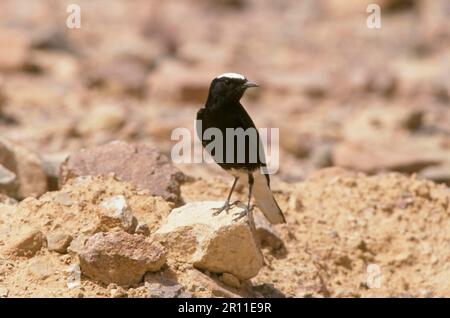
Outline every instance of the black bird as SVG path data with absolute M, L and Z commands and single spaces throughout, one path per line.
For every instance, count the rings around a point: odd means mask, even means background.
M 240 102 L 240 100 L 247 89 L 258 85 L 248 80 L 242 75 L 235 73 L 225 73 L 215 78 L 210 85 L 209 94 L 204 108 L 200 109 L 197 114 L 197 120 L 201 122 L 201 129 L 197 126 L 197 134 L 204 147 L 208 150 L 207 146 L 215 139 L 209 140 L 204 137 L 204 132 L 209 128 L 218 128 L 222 134 L 223 140 L 222 158 L 216 154 L 214 150 L 209 151 L 211 155 L 220 166 L 235 177 L 233 184 L 223 207 L 215 211 L 216 215 L 230 208 L 230 199 L 239 178 L 248 178 L 249 189 L 247 207 L 236 219 L 244 216 L 251 211 L 251 198 L 253 194 L 257 205 L 266 217 L 272 224 L 285 223 L 285 219 L 283 214 L 274 198 L 270 188 L 270 179 L 268 174 L 262 174 L 260 168 L 266 165 L 261 139 L 252 120 Z M 226 132 L 227 128 L 253 129 L 256 134 L 256 138 L 246 137 L 245 143 L 240 144 L 234 140 L 234 149 L 232 148 Z M 227 160 L 227 153 L 234 150 L 231 160 Z

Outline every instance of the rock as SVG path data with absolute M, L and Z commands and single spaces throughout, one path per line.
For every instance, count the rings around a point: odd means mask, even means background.
M 4 167 L 0 163 L 0 192 L 9 196 L 14 196 L 17 192 L 18 184 L 16 175 L 12 172 Z
M 0 138 L 0 164 L 4 166 L 7 169 L 16 174 L 19 185 L 15 198 L 22 199 L 29 196 L 38 197 L 47 191 L 47 177 L 43 168 L 42 160 L 40 159 L 38 155 L 32 152 L 18 144 L 14 143 L 3 138 Z
M 8 254 L 19 256 L 31 257 L 35 255 L 42 247 L 46 245 L 46 238 L 42 232 L 38 230 L 33 229 L 25 232 L 14 242 L 11 245 L 8 249 Z
M 167 285 L 162 285 L 158 283 L 150 283 L 152 284 L 148 284 L 148 298 L 177 298 L 181 293 L 183 289 L 183 286 L 179 284 Z
M 105 233 L 101 232 L 94 235 L 86 242 L 85 249 L 79 256 L 81 269 L 83 274 L 93 279 L 98 280 L 106 284 L 113 283 L 124 286 L 134 285 L 140 282 L 147 271 L 157 271 L 165 264 L 165 253 L 163 248 L 158 243 L 149 241 L 146 237 L 139 235 L 132 235 L 125 232 L 111 232 Z
M 148 145 L 142 144 L 130 144 L 120 141 L 116 141 L 94 148 L 80 151 L 71 155 L 62 167 L 61 178 L 62 184 L 66 183 L 70 179 L 79 176 L 93 175 L 91 176 L 101 175 L 105 176 L 113 173 L 118 178 L 129 182 L 139 188 L 149 190 L 150 194 L 163 197 L 165 199 L 176 203 L 180 198 L 180 182 L 184 179 L 184 175 L 176 168 L 171 164 L 168 158 L 160 153 L 154 148 Z
M 395 171 L 408 173 L 412 173 L 420 170 L 428 166 L 438 164 L 444 160 L 444 155 L 429 152 L 425 147 L 420 153 L 417 148 L 407 144 L 402 144 L 400 141 L 396 142 L 393 141 L 389 144 L 385 144 L 375 145 L 374 143 L 362 142 L 354 142 L 342 143 L 334 147 L 333 156 L 333 161 L 336 166 L 347 168 L 367 173 L 372 173 L 382 171 Z
M 268 247 L 273 250 L 277 250 L 285 247 L 282 239 L 280 235 L 273 225 L 269 223 L 265 217 L 259 213 L 254 213 L 254 218 L 256 233 L 259 243 L 263 247 Z
M 70 266 L 69 267 L 66 271 L 67 277 L 67 286 L 69 289 L 73 289 L 81 287 L 81 274 L 80 265 L 76 264 Z
M 86 243 L 90 236 L 89 234 L 85 234 L 83 233 L 79 235 L 74 239 L 72 240 L 67 249 L 67 252 L 71 254 L 79 255 L 85 248 Z
M 193 202 L 173 210 L 167 218 L 167 223 L 155 232 L 155 238 L 168 247 L 168 257 L 176 261 L 190 263 L 198 268 L 218 273 L 230 273 L 243 280 L 255 277 L 263 265 L 263 258 L 258 246 L 255 230 L 249 226 L 246 217 L 242 218 L 235 222 L 233 214 L 242 212 L 242 208 L 234 207 L 227 212 L 217 216 L 213 216 L 213 209 L 221 206 L 224 202 L 210 201 L 208 202 Z
M 165 271 L 155 272 L 149 272 L 145 274 L 144 279 L 145 285 L 147 289 L 147 297 L 152 298 L 192 298 L 192 294 L 186 291 L 184 286 L 178 282 L 178 277 L 179 273 L 173 272 L 170 268 Z
M 48 235 L 47 240 L 47 247 L 49 251 L 54 251 L 63 254 L 67 253 L 67 249 L 73 239 L 71 235 L 66 234 L 56 233 L 57 234 L 52 234 Z
M 191 269 L 193 270 L 188 270 L 186 274 L 189 278 L 189 282 L 191 282 L 190 289 L 195 291 L 198 293 L 199 291 L 210 297 L 240 298 L 241 296 L 226 288 L 226 286 L 217 281 L 213 279 L 207 275 L 195 269 Z
M 133 232 L 136 227 L 137 223 L 136 219 L 130 211 L 126 199 L 122 194 L 118 196 L 112 197 L 105 200 L 100 204 L 100 221 L 103 226 L 110 228 L 119 227 L 123 229 L 127 232 Z
M 31 41 L 27 34 L 27 33 L 17 30 L 1 28 L 0 33 L 0 47 L 4 48 L 0 52 L 0 71 L 12 71 L 24 68 L 27 62 L 29 57 Z
M 241 284 L 238 278 L 235 276 L 229 273 L 223 273 L 221 276 L 221 281 L 227 285 L 236 288 L 240 288 Z

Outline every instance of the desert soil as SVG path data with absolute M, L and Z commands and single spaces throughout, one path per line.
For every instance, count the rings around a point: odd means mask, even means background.
M 83 21 L 80 29 L 66 28 L 66 6 L 74 1 L 3 0 L 0 9 L 0 297 L 147 297 L 153 283 L 168 279 L 176 280 L 185 297 L 450 297 L 450 277 L 450 9 L 447 0 L 379 0 L 382 12 L 382 29 L 368 29 L 366 7 L 371 1 L 289 0 L 278 3 L 249 0 L 123 1 L 79 0 Z M 102 282 L 82 274 L 80 283 L 69 284 L 78 271 L 80 246 L 68 243 L 102 232 L 132 231 L 102 216 L 101 203 L 111 197 L 126 198 L 128 216 L 140 223 L 138 234 L 151 238 L 173 209 L 197 201 L 224 200 L 233 179 L 214 164 L 171 164 L 172 130 L 181 126 L 193 131 L 194 116 L 206 99 L 209 83 L 215 76 L 228 71 L 240 72 L 261 86 L 244 97 L 243 103 L 258 127 L 280 128 L 280 169 L 272 178 L 272 188 L 288 223 L 270 227 L 269 242 L 260 241 L 265 264 L 256 276 L 244 281 L 169 260 L 158 272 L 146 274 L 139 283 L 128 286 Z M 123 145 L 107 146 L 116 139 L 130 145 L 145 143 L 153 148 L 127 148 Z M 245 184 L 239 184 L 235 197 L 245 202 L 247 190 Z M 96 155 L 82 151 L 107 144 Z M 167 297 L 179 291 L 161 288 Z

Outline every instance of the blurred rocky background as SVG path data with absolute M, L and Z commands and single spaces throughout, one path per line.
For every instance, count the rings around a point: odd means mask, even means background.
M 0 296 L 196 297 L 211 296 L 296 297 L 449 296 L 448 234 L 450 167 L 450 2 L 446 0 L 294 0 L 272 1 L 248 0 L 130 0 L 1 0 L 0 5 L 0 250 Z M 208 218 L 209 200 L 224 200 L 231 178 L 214 165 L 171 164 L 171 131 L 179 126 L 193 130 L 195 114 L 205 101 L 210 81 L 217 75 L 229 71 L 241 73 L 261 85 L 258 90 L 249 91 L 243 102 L 258 127 L 280 128 L 280 172 L 272 177 L 274 190 L 289 224 L 274 228 L 255 216 L 256 230 L 241 222 L 229 227 L 226 217 L 217 222 Z M 67 5 L 76 2 L 81 8 L 81 29 L 67 29 Z M 381 8 L 381 29 L 371 29 L 366 26 L 368 3 L 377 3 Z M 381 288 L 368 288 L 366 277 L 368 264 L 377 264 L 381 271 Z M 183 212 L 203 215 L 205 225 L 183 218 Z M 237 235 L 248 238 L 248 246 L 240 246 L 231 239 Z M 227 251 L 238 248 L 237 259 L 227 259 Z M 237 196 L 244 199 L 247 188 L 240 186 Z M 217 256 L 207 246 L 221 246 Z M 81 282 L 70 280 L 80 274 Z M 113 267 L 104 272 L 105 263 Z

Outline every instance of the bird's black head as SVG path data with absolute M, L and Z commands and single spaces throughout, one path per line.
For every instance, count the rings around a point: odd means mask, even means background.
M 258 85 L 252 82 L 247 80 L 244 76 L 236 73 L 225 73 L 215 78 L 212 82 L 209 91 L 209 95 L 207 104 L 212 102 L 216 102 L 222 100 L 229 102 L 239 101 L 242 97 L 247 88 L 253 87 L 257 87 Z

